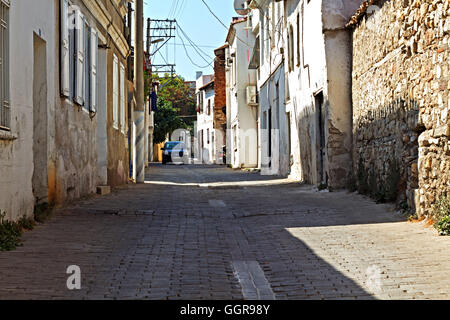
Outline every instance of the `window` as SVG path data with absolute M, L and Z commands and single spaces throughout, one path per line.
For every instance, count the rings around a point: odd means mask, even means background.
M 120 63 L 120 121 L 121 129 L 122 133 L 125 133 L 125 122 L 126 124 L 125 117 L 126 96 L 125 83 L 125 68 L 122 63 L 121 65 Z
M 276 20 L 275 4 L 276 3 L 272 2 L 271 7 L 271 41 L 270 43 L 272 49 L 275 45 L 275 38 Z
M 114 53 L 113 58 L 113 128 L 118 129 L 118 116 L 119 98 L 119 72 L 118 59 L 116 55 Z
M 266 38 L 265 31 L 265 21 L 264 16 L 261 20 L 261 29 L 260 44 L 261 48 L 260 49 L 260 53 L 261 65 L 263 65 L 265 61 L 265 36 Z
M 199 107 L 199 113 L 203 113 L 203 101 L 204 103 L 203 96 L 203 91 L 201 91 L 198 93 Z
M 10 4 L 9 0 L 1 0 L 0 15 L 1 24 L 0 29 L 0 46 L 1 44 L 0 53 L 0 104 L 0 129 L 9 130 L 10 126 L 10 113 L 9 90 L 9 12 Z
M 85 42 L 85 19 L 80 10 L 76 9 L 75 12 L 75 66 L 74 97 L 74 101 L 80 106 L 84 105 L 85 101 Z
M 69 6 L 69 0 L 61 0 L 60 25 L 60 39 L 60 90 L 61 96 L 68 98 L 91 112 L 96 112 L 97 104 L 97 72 L 98 50 L 98 33 L 96 29 L 90 26 L 84 16 L 76 6 Z
M 297 17 L 297 35 L 296 39 L 297 45 L 297 66 L 299 67 L 301 62 L 300 58 L 300 15 L 298 12 Z
M 71 57 L 73 57 L 73 48 L 71 45 L 70 40 L 73 39 L 73 35 L 74 34 L 70 35 L 69 24 L 69 7 L 68 0 L 62 0 L 61 3 L 60 21 L 61 25 L 60 28 L 61 32 L 60 41 L 61 52 L 60 57 L 61 58 L 60 65 L 60 85 L 61 95 L 65 97 L 70 97 L 71 89 L 70 74 L 72 74 L 72 70 L 73 66 L 71 62 Z
M 88 24 L 86 20 L 84 22 L 83 31 L 84 35 L 83 36 L 84 38 L 83 55 L 85 58 L 83 79 L 84 85 L 84 103 L 83 107 L 87 110 L 90 106 L 90 85 L 91 81 L 90 72 L 91 67 L 90 62 L 91 62 L 90 51 L 90 29 Z
M 207 115 L 211 115 L 211 99 L 208 99 L 208 100 Z
M 237 59 L 235 55 L 233 58 L 233 82 L 234 86 L 236 86 L 237 80 Z
M 293 27 L 291 26 L 289 26 L 288 41 L 288 46 L 289 64 L 288 62 L 289 67 L 289 71 L 292 72 L 294 68 L 294 34 Z
M 265 27 L 266 25 L 265 38 L 266 43 L 265 45 L 266 51 L 265 55 L 267 58 L 267 60 L 270 56 L 270 41 L 271 37 L 270 30 L 270 20 L 268 16 L 268 12 L 266 10 L 265 15 L 266 22 Z
M 210 144 L 210 130 L 208 127 L 207 132 L 207 144 Z
M 88 74 L 90 77 L 90 85 L 89 89 L 90 95 L 90 100 L 89 109 L 92 113 L 97 111 L 97 75 L 98 53 L 98 33 L 96 29 L 91 28 L 90 33 L 90 70 Z

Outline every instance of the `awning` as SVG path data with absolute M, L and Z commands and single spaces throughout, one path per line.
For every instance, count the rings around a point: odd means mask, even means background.
M 257 37 L 255 43 L 255 44 L 248 69 L 258 69 L 260 66 L 260 44 L 259 37 Z

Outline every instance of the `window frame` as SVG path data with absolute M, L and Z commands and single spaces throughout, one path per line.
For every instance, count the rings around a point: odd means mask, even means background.
M 0 46 L 1 44 L 0 53 L 0 79 L 1 83 L 0 88 L 0 130 L 5 131 L 11 131 L 11 115 L 10 92 L 10 69 L 9 71 L 10 56 L 9 52 L 10 46 L 10 12 L 11 2 L 8 0 L 1 0 L 0 15 L 1 28 L 0 33 Z
M 126 114 L 125 110 L 126 108 L 126 102 L 125 98 L 126 98 L 125 74 L 125 67 L 121 61 L 119 65 L 120 69 L 119 74 L 120 78 L 119 83 L 119 91 L 120 96 L 119 100 L 120 114 L 120 123 L 121 131 L 124 135 L 125 134 L 126 118 L 125 120 Z
M 119 62 L 118 58 L 116 54 L 113 54 L 113 107 L 113 128 L 117 130 L 119 130 L 119 98 Z

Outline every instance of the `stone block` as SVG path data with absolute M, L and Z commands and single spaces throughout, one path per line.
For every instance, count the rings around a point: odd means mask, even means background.
M 97 194 L 102 195 L 106 195 L 111 193 L 111 187 L 109 186 L 98 186 L 97 189 Z

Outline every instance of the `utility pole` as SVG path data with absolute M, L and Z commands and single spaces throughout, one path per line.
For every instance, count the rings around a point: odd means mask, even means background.
M 144 23 L 143 4 L 143 0 L 135 0 L 136 7 L 135 10 L 135 42 L 134 65 L 134 80 L 136 96 L 136 104 L 134 114 L 136 133 L 136 140 L 135 144 L 136 154 L 136 183 L 145 183 L 145 135 L 146 131 L 145 128 L 146 124 L 145 109 L 144 84 L 144 49 L 143 44 L 144 36 L 143 21 Z
M 150 57 L 151 43 L 151 20 L 149 17 L 147 20 L 147 40 L 146 45 L 147 53 Z
M 153 134 L 153 118 L 151 102 L 150 96 L 145 97 L 148 101 L 148 109 L 146 112 L 147 123 L 146 126 L 146 148 L 145 152 L 146 158 L 146 164 L 148 165 L 149 161 L 153 161 L 153 138 L 152 140 Z M 150 89 L 150 94 L 153 89 L 152 83 L 153 83 L 152 75 L 151 58 L 151 20 L 149 17 L 147 20 L 147 26 L 146 49 L 146 62 L 148 65 L 147 72 L 149 72 L 149 76 L 148 85 Z

